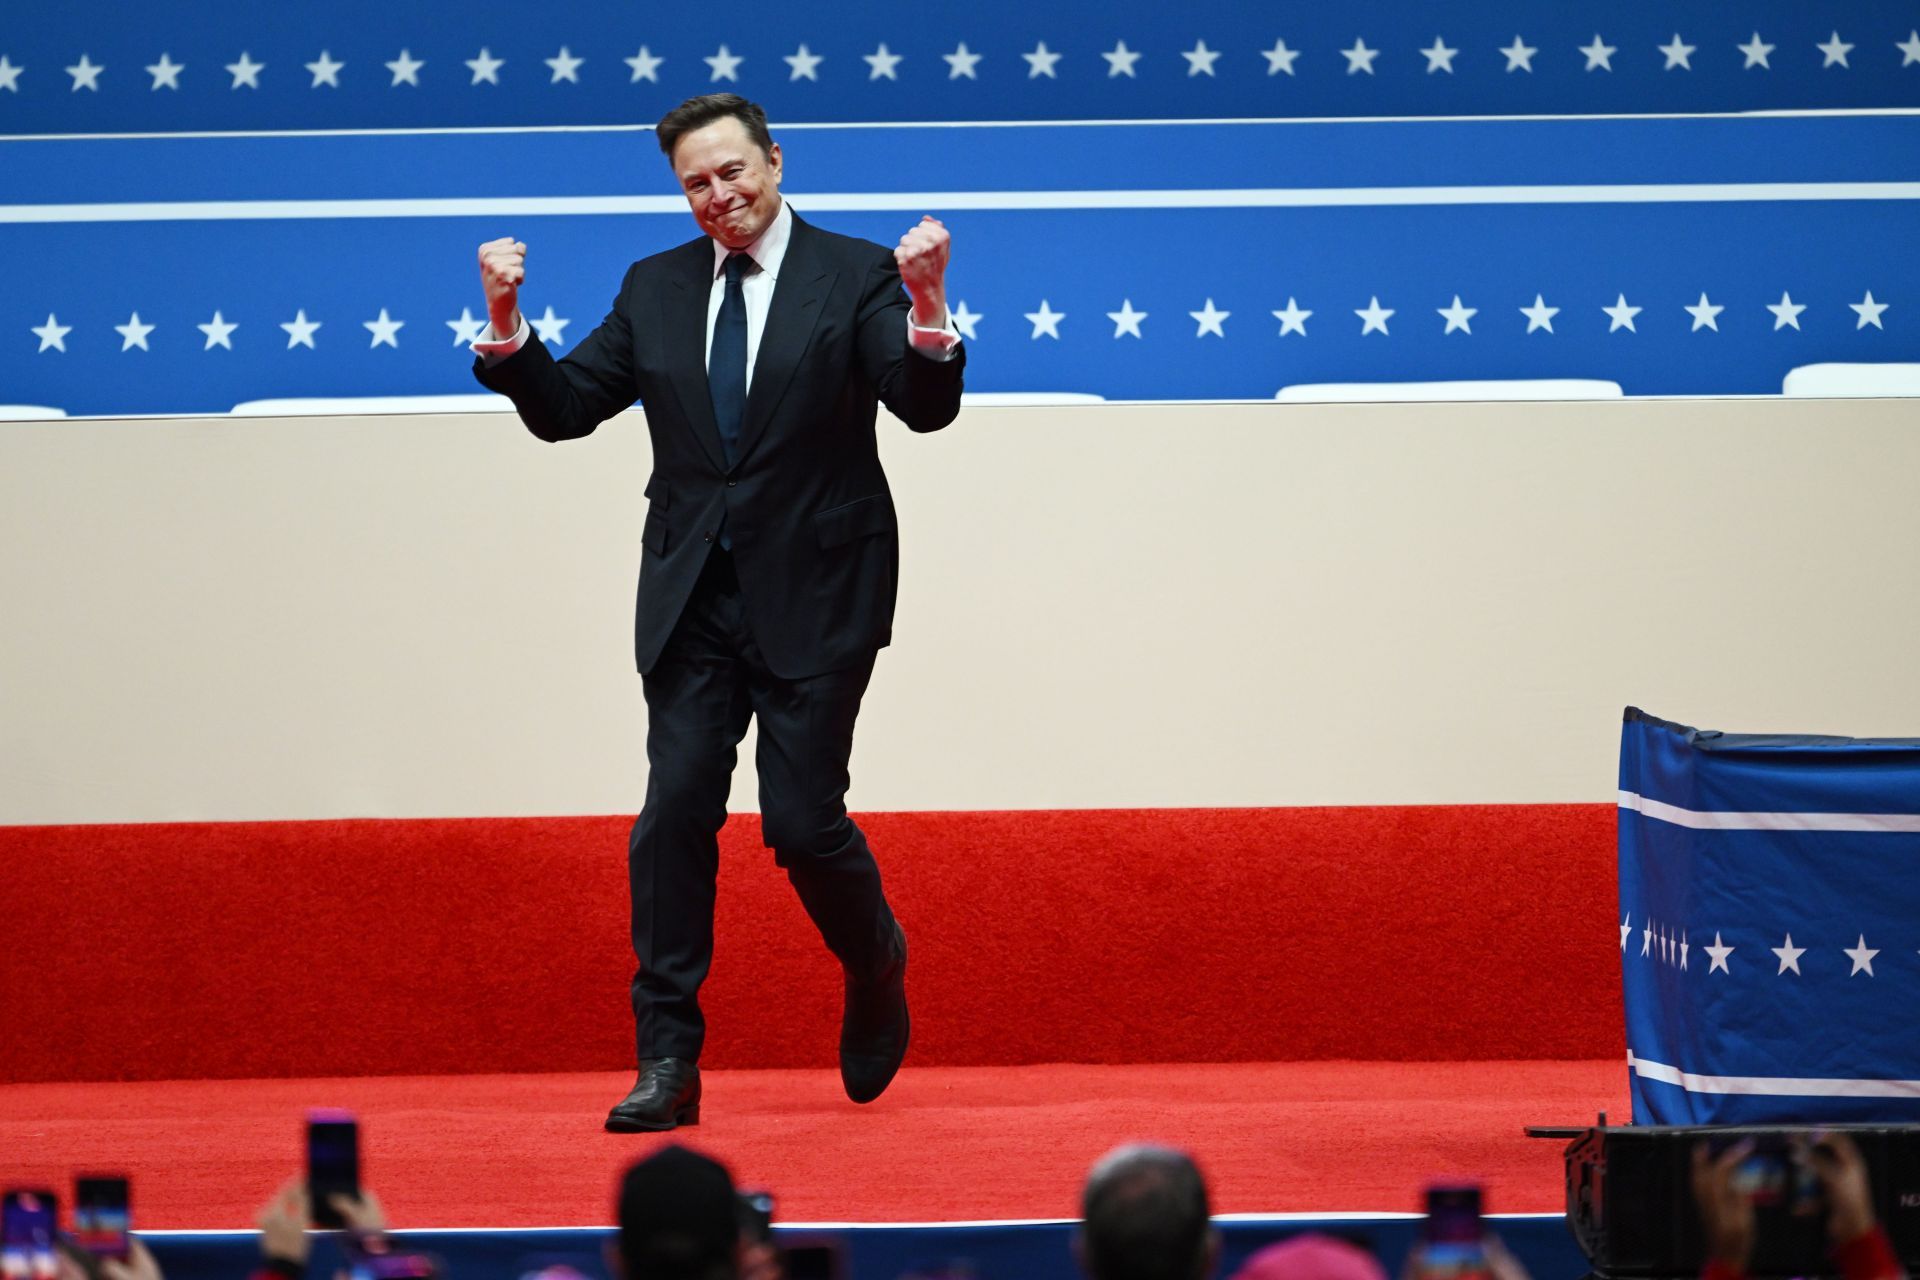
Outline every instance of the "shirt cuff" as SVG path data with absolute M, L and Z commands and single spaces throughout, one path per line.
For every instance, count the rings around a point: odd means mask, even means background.
M 528 322 L 522 314 L 519 325 L 512 336 L 505 338 L 496 337 L 491 322 L 482 336 L 471 344 L 471 349 L 489 366 L 499 363 L 518 351 L 528 340 L 530 333 Z
M 914 324 L 910 310 L 908 316 L 908 337 L 910 345 L 923 356 L 938 362 L 952 361 L 958 351 L 961 339 L 949 310 L 945 316 L 943 326 L 931 328 Z

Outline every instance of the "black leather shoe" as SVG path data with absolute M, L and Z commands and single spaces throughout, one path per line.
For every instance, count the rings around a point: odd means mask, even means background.
M 698 1066 L 690 1060 L 678 1058 L 641 1059 L 636 1084 L 626 1097 L 611 1110 L 605 1122 L 606 1130 L 614 1132 L 654 1132 L 670 1130 L 678 1126 L 698 1125 L 699 1120 L 701 1088 Z
M 847 975 L 840 1049 L 840 1068 L 845 1092 L 855 1103 L 870 1103 L 885 1091 L 900 1067 L 908 1046 L 910 1027 L 904 980 L 907 956 L 905 935 L 896 922 L 894 930 L 895 961 L 880 977 L 862 981 Z

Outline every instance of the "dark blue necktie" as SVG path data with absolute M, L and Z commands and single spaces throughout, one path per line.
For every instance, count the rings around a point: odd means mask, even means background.
M 732 253 L 724 262 L 725 288 L 710 347 L 708 368 L 711 402 L 720 439 L 729 471 L 737 463 L 747 390 L 748 329 L 742 279 L 752 260 L 744 253 Z

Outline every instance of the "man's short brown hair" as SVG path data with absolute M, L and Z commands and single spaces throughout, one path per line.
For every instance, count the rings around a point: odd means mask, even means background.
M 729 116 L 740 120 L 749 137 L 769 157 L 772 145 L 765 111 L 761 106 L 733 93 L 714 93 L 689 98 L 665 114 L 655 128 L 661 151 L 671 160 L 678 141 L 686 134 Z

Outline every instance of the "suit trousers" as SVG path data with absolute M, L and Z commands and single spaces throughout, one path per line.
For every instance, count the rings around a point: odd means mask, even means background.
M 647 743 L 649 775 L 643 808 L 632 828 L 629 849 L 632 943 L 638 967 L 631 988 L 638 1058 L 675 1057 L 698 1060 L 706 1029 L 697 996 L 711 963 L 718 844 L 738 745 L 752 716 L 758 720 L 757 765 L 763 836 L 830 950 L 856 979 L 880 974 L 893 959 L 894 920 L 866 837 L 847 814 L 844 802 L 855 721 L 877 654 L 849 668 L 792 681 L 770 673 L 751 632 L 730 553 L 715 545 L 661 655 L 642 681 L 649 719 Z

